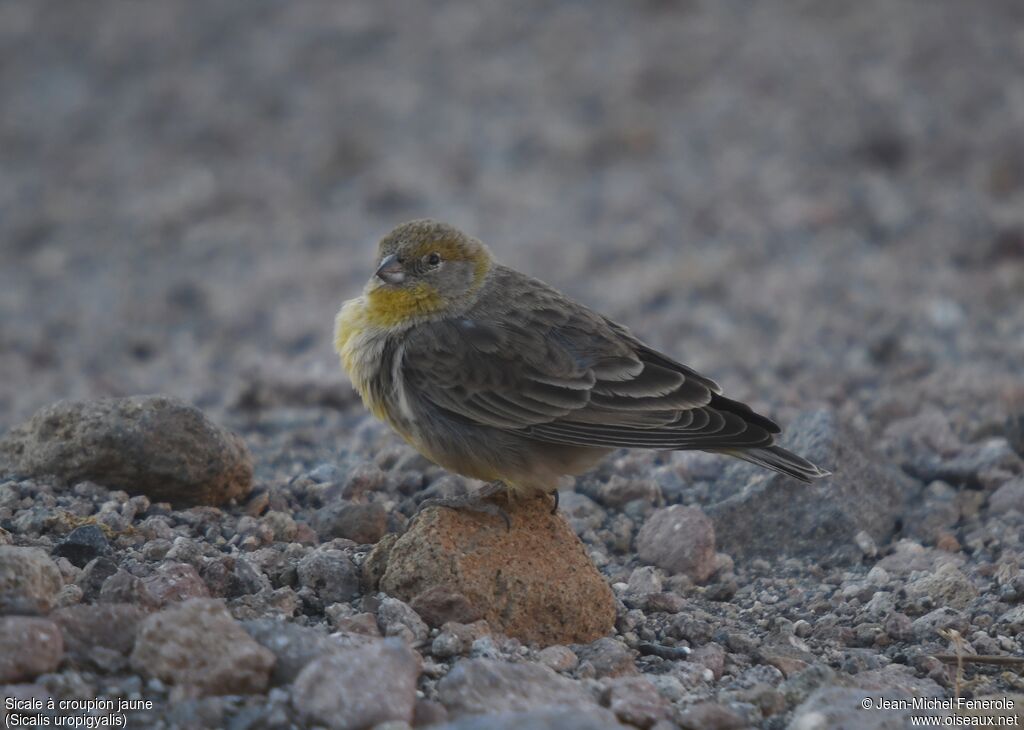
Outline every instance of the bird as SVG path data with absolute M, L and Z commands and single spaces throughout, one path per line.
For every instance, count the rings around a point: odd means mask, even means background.
M 726 397 L 715 381 L 643 342 L 626 328 L 540 281 L 497 262 L 486 245 L 455 227 L 428 218 L 401 223 L 380 240 L 375 270 L 359 296 L 344 303 L 335 319 L 334 343 L 342 365 L 366 407 L 430 461 L 451 472 L 489 483 L 474 495 L 440 501 L 446 506 L 470 508 L 503 489 L 510 500 L 553 494 L 555 510 L 562 478 L 584 474 L 615 449 L 700 450 L 733 456 L 808 483 L 831 473 L 774 443 L 781 427 L 740 401 Z

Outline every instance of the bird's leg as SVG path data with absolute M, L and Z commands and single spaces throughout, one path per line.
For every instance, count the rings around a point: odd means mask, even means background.
M 552 493 L 553 500 L 553 504 L 551 510 L 551 514 L 553 515 L 557 513 L 559 507 L 560 497 L 560 493 L 557 489 Z
M 445 508 L 486 514 L 499 517 L 504 521 L 507 529 L 511 529 L 511 520 L 507 512 L 490 499 L 504 492 L 510 501 L 511 496 L 506 486 L 501 481 L 494 481 L 487 484 L 480 489 L 462 496 L 429 499 L 420 503 L 417 508 L 415 517 L 426 508 L 436 506 Z

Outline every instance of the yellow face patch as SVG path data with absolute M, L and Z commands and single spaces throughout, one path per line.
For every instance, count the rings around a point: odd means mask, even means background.
M 491 264 L 490 257 L 485 250 L 469 249 L 464 243 L 446 238 L 445 240 L 424 242 L 415 247 L 412 252 L 413 258 L 422 258 L 434 253 L 438 253 L 443 261 L 470 261 L 474 264 L 473 290 L 481 283 Z
M 411 318 L 429 315 L 441 311 L 447 303 L 435 288 L 424 283 L 420 283 L 412 286 L 400 287 L 379 286 L 366 293 L 368 323 L 373 327 L 390 328 L 409 322 Z

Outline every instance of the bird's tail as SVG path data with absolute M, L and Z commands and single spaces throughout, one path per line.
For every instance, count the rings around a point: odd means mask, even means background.
M 720 452 L 793 477 L 801 481 L 809 483 L 816 479 L 830 476 L 831 472 L 823 469 L 803 458 L 779 446 L 771 446 L 744 450 L 736 449 L 722 449 Z

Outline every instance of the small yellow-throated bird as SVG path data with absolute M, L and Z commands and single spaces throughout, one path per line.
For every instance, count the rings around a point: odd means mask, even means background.
M 482 242 L 444 223 L 419 219 L 399 226 L 380 241 L 378 266 L 361 296 L 345 303 L 336 318 L 335 344 L 343 365 L 367 407 L 431 461 L 463 476 L 504 484 L 516 497 L 556 492 L 561 477 L 585 472 L 612 449 L 623 447 L 668 450 L 701 450 L 728 454 L 808 482 L 829 473 L 772 442 L 780 427 L 742 403 L 725 397 L 716 382 L 644 344 L 622 327 L 543 283 L 495 262 Z

